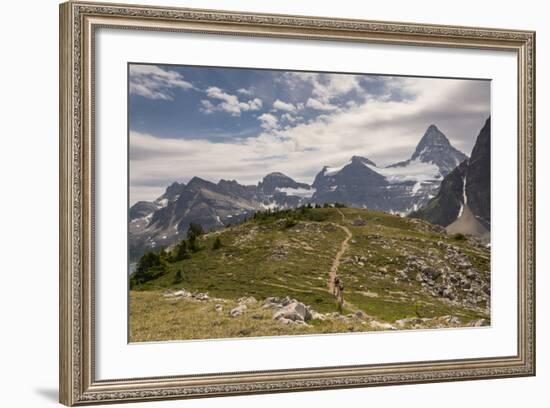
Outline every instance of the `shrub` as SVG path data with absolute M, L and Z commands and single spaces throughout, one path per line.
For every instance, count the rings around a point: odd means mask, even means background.
M 188 239 L 192 236 L 197 237 L 203 235 L 204 233 L 203 227 L 198 223 L 190 223 L 188 229 L 187 233 L 187 237 Z
M 197 223 L 190 223 L 189 227 L 187 232 L 188 246 L 191 251 L 196 252 L 200 249 L 197 242 L 197 238 L 205 233 L 201 225 Z
M 213 250 L 217 250 L 221 248 L 222 246 L 222 244 L 219 235 L 215 240 L 212 247 Z
M 294 227 L 296 224 L 297 226 L 297 220 L 293 218 L 288 218 L 285 220 L 284 227 L 286 229 L 288 229 Z
M 132 289 L 139 285 L 155 279 L 165 274 L 168 270 L 168 266 L 166 261 L 161 253 L 151 252 L 147 252 L 140 258 L 135 272 L 130 279 L 130 288 Z
M 464 234 L 460 233 L 457 233 L 452 236 L 452 237 L 454 240 L 461 241 L 466 240 L 466 236 Z
M 175 261 L 179 261 L 190 258 L 190 255 L 188 249 L 187 243 L 184 239 L 176 246 Z
M 183 280 L 183 274 L 181 269 L 179 269 L 176 273 L 173 283 L 176 284 L 181 283 Z
M 319 222 L 325 221 L 329 216 L 329 214 L 321 212 L 310 212 L 312 213 L 308 213 L 306 218 L 310 221 Z
M 196 236 L 192 235 L 188 238 L 188 246 L 191 251 L 196 252 L 199 250 L 199 247 L 197 243 L 197 239 Z

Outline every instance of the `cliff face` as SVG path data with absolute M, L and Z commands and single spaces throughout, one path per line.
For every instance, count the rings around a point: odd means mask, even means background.
M 432 223 L 444 226 L 448 226 L 456 221 L 468 210 L 469 215 L 471 211 L 472 218 L 482 225 L 484 230 L 490 230 L 490 220 L 491 198 L 490 186 L 491 172 L 490 140 L 491 134 L 491 122 L 489 117 L 477 137 L 470 159 L 464 161 L 454 170 L 445 177 L 438 193 L 424 208 L 410 214 L 410 217 L 424 219 Z
M 486 228 L 490 228 L 491 216 L 490 212 L 491 206 L 491 156 L 490 152 L 491 140 L 491 122 L 489 118 L 480 132 L 473 150 L 469 164 L 466 179 L 466 188 L 467 204 L 478 221 L 483 224 Z
M 412 218 L 418 218 L 423 219 L 431 223 L 446 226 L 455 221 L 459 216 L 464 201 L 463 196 L 464 181 L 468 167 L 468 161 L 465 160 L 443 179 L 439 192 L 436 197 L 429 201 L 425 207 L 408 215 Z

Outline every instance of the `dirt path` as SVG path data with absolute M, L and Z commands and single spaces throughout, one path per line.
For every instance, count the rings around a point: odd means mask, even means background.
M 333 224 L 333 225 L 343 230 L 346 234 L 346 238 L 342 242 L 339 250 L 336 254 L 334 258 L 333 263 L 330 270 L 329 277 L 329 281 L 328 288 L 331 294 L 333 293 L 334 285 L 334 280 L 338 274 L 338 270 L 340 263 L 341 258 L 349 246 L 348 244 L 350 239 L 352 238 L 352 234 L 350 230 L 346 226 L 339 224 Z M 345 222 L 345 217 L 343 213 L 338 209 L 337 210 L 342 218 L 342 222 Z
M 333 223 L 333 225 L 339 228 L 345 232 L 346 238 L 342 242 L 339 250 L 335 256 L 333 262 L 329 275 L 328 291 L 333 295 L 334 283 L 335 279 L 338 275 L 338 271 L 340 264 L 341 258 L 348 248 L 349 246 L 349 242 L 352 238 L 352 234 L 348 227 L 344 225 Z M 358 311 L 365 312 L 361 310 L 353 304 L 345 300 L 343 301 L 343 307 L 354 313 Z M 345 223 L 345 216 L 339 208 L 337 211 L 340 215 L 342 219 L 342 223 Z

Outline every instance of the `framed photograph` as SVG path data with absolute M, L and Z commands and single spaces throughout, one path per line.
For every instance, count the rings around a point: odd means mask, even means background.
M 67 2 L 60 6 L 60 398 L 65 405 L 185 398 L 535 375 L 535 32 L 125 5 Z

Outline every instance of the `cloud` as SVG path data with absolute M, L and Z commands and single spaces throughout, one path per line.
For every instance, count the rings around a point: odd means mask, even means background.
M 311 98 L 310 97 L 307 101 L 305 106 L 316 110 L 327 111 L 337 110 L 339 108 L 338 107 L 329 103 L 319 101 L 319 100 Z
M 238 89 L 237 92 L 241 94 L 250 96 L 252 95 L 252 91 L 248 89 L 242 88 Z
M 266 130 L 276 129 L 278 125 L 278 118 L 273 115 L 269 113 L 263 113 L 262 115 L 258 116 L 258 118 L 261 122 L 261 127 Z
M 286 74 L 287 83 L 293 88 L 298 88 L 307 83 L 311 88 L 311 94 L 317 100 L 323 103 L 328 103 L 335 99 L 346 95 L 352 92 L 363 93 L 364 89 L 361 85 L 361 81 L 366 77 L 361 75 L 347 74 L 306 73 L 298 73 L 295 72 Z
M 217 110 L 229 113 L 233 116 L 240 116 L 243 111 L 255 111 L 261 109 L 263 104 L 261 99 L 257 98 L 252 99 L 247 102 L 238 101 L 240 100 L 236 95 L 228 94 L 218 87 L 212 86 L 206 89 L 206 96 L 218 102 L 215 104 L 210 100 L 201 100 L 202 107 L 201 110 L 205 113 L 211 113 Z
M 293 116 L 292 114 L 288 113 L 284 113 L 281 117 L 280 119 L 284 120 L 290 123 L 293 123 L 299 120 L 301 120 L 304 118 L 300 116 Z
M 130 64 L 129 89 L 130 94 L 135 94 L 150 99 L 173 100 L 174 96 L 173 91 L 177 88 L 185 90 L 192 89 L 193 85 L 189 82 L 184 80 L 182 75 L 175 71 L 164 69 L 154 65 L 142 65 Z
M 222 178 L 230 178 L 246 184 L 256 184 L 266 173 L 280 171 L 299 181 L 310 183 L 324 165 L 338 166 L 344 164 L 354 155 L 365 156 L 382 166 L 409 158 L 420 139 L 430 124 L 436 124 L 450 140 L 453 145 L 469 155 L 479 131 L 490 114 L 490 82 L 444 79 L 383 77 L 379 84 L 377 96 L 352 103 L 344 99 L 337 109 L 319 110 L 318 114 L 305 121 L 290 112 L 285 112 L 279 117 L 271 113 L 263 113 L 257 117 L 263 130 L 251 137 L 231 138 L 230 134 L 221 142 L 202 140 L 168 139 L 132 132 L 130 136 L 130 170 L 132 199 L 151 193 L 153 184 L 163 189 L 172 181 L 187 181 L 195 175 L 216 182 Z M 326 106 L 326 102 L 310 96 L 307 105 Z M 340 83 L 342 93 L 347 88 Z M 156 195 L 147 199 L 155 199 Z
M 283 111 L 288 112 L 294 112 L 297 110 L 296 106 L 291 103 L 284 102 L 278 99 L 277 98 L 273 104 L 274 109 Z

